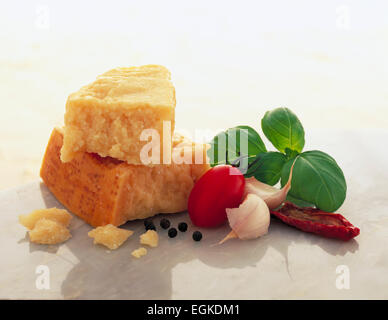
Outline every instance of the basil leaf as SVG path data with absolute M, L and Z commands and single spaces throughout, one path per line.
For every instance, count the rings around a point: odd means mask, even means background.
M 220 164 L 236 164 L 239 158 L 244 157 L 248 157 L 248 161 L 249 163 L 253 161 L 257 154 L 264 152 L 266 152 L 266 148 L 259 134 L 252 128 L 248 126 L 237 126 L 220 133 L 214 137 L 210 143 L 211 147 L 207 152 L 210 159 L 211 167 Z M 247 143 L 247 150 L 241 150 L 240 142 Z
M 345 200 L 347 188 L 345 178 L 342 171 L 334 159 L 324 152 L 314 150 L 302 153 L 298 157 L 295 162 L 291 187 L 289 192 L 290 196 L 313 204 L 320 209 L 328 212 L 332 212 L 338 209 Z M 282 170 L 281 185 L 284 186 L 288 180 L 290 169 L 294 159 L 290 159 L 284 166 Z
M 291 202 L 296 205 L 302 207 L 314 207 L 316 206 L 312 203 L 310 203 L 300 199 L 294 197 L 289 194 L 288 194 L 286 198 L 286 200 Z
M 256 155 L 259 153 L 266 152 L 267 150 L 265 145 L 259 134 L 252 127 L 246 126 L 237 126 L 237 133 L 242 132 L 246 137 L 246 133 L 243 133 L 245 131 L 241 131 L 241 129 L 245 129 L 247 131 L 248 135 L 248 150 L 249 150 L 248 154 L 251 155 Z
M 210 159 L 210 164 L 212 167 L 216 165 L 222 164 L 226 164 L 227 162 L 227 136 L 225 132 L 221 132 L 215 136 L 210 143 L 210 147 L 207 151 L 207 154 Z
M 261 122 L 263 132 L 268 139 L 274 146 L 278 150 L 283 153 L 286 153 L 286 148 L 297 151 L 299 153 L 302 151 L 305 143 L 304 135 L 305 137 L 303 126 L 295 114 L 287 108 L 278 108 L 271 111 L 266 112 Z
M 300 153 L 294 150 L 288 149 L 290 148 L 285 148 L 285 154 L 288 160 L 291 159 L 295 158 L 295 157 Z
M 244 177 L 254 177 L 258 180 L 262 182 L 274 186 L 279 180 L 281 175 L 281 171 L 284 165 L 287 161 L 287 157 L 283 154 L 278 152 L 259 153 L 256 158 L 251 163 L 250 167 Z

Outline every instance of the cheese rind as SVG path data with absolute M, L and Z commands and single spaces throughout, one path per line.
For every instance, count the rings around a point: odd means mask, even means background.
M 99 76 L 95 81 L 69 96 L 66 105 L 64 136 L 64 142 L 61 152 L 61 161 L 67 162 L 73 159 L 77 153 L 84 152 L 98 153 L 102 157 L 108 156 L 125 161 L 131 164 L 142 164 L 140 153 L 142 149 L 148 142 L 139 140 L 144 129 L 154 129 L 159 135 L 161 140 L 161 156 L 163 153 L 163 140 L 171 144 L 171 138 L 169 134 L 163 135 L 163 121 L 171 122 L 171 132 L 173 132 L 175 123 L 175 90 L 170 80 L 170 73 L 165 67 L 154 65 L 147 65 L 139 67 L 113 69 Z M 163 160 L 162 155 L 158 162 Z
M 40 173 L 44 182 L 57 199 L 72 212 L 93 226 L 102 226 L 107 224 L 120 225 L 129 220 L 146 218 L 159 213 L 172 213 L 186 211 L 188 198 L 195 181 L 210 168 L 208 164 L 177 164 L 149 166 L 133 165 L 108 157 L 104 158 L 92 153 L 78 153 L 72 161 L 64 163 L 60 160 L 60 152 L 63 142 L 63 136 L 59 129 L 53 129 L 44 157 Z M 183 138 L 179 137 L 173 144 L 182 142 Z M 176 147 L 174 152 L 179 153 L 180 149 Z

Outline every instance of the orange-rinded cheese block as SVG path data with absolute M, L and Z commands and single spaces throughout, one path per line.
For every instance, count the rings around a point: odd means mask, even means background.
M 188 197 L 196 180 L 209 168 L 209 164 L 177 164 L 173 162 L 168 165 L 157 165 L 153 166 L 133 165 L 108 157 L 103 158 L 96 154 L 90 153 L 78 153 L 71 161 L 64 163 L 60 160 L 60 152 L 63 142 L 63 133 L 58 129 L 53 129 L 44 157 L 40 173 L 43 180 L 50 190 L 62 204 L 75 214 L 93 226 L 100 226 L 108 224 L 119 226 L 129 220 L 139 219 L 149 217 L 159 213 L 174 213 L 186 210 Z M 184 138 L 177 136 L 172 145 L 183 144 Z M 173 148 L 173 153 L 179 153 L 184 149 L 177 146 Z M 186 140 L 186 145 L 190 144 Z

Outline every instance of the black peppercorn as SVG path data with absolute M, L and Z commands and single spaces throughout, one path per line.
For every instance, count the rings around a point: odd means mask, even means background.
M 151 219 L 148 219 L 144 220 L 144 226 L 147 227 L 147 225 L 152 225 L 153 223 Z
M 177 232 L 176 228 L 170 228 L 168 231 L 168 235 L 171 239 L 172 238 L 176 237 L 177 233 Z
M 194 241 L 200 241 L 202 238 L 202 233 L 200 231 L 197 231 L 193 232 L 193 233 L 192 237 Z
M 187 223 L 183 222 L 179 223 L 178 227 L 179 231 L 184 232 L 186 232 L 188 228 L 188 227 Z
M 153 222 L 151 221 L 153 220 L 146 220 L 144 221 L 145 229 L 148 230 L 156 230 L 156 228 Z
M 160 225 L 163 229 L 168 229 L 170 226 L 170 221 L 167 219 L 163 218 L 162 220 L 161 218 Z
M 146 225 L 148 226 L 144 228 L 148 231 L 149 230 L 155 230 L 156 232 L 156 228 L 154 224 L 150 224 L 152 225 Z

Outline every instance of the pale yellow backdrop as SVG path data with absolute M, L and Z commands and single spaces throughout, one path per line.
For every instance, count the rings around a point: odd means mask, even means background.
M 65 102 L 68 94 L 94 79 L 96 75 L 114 67 L 148 64 L 163 64 L 171 70 L 177 93 L 176 119 L 178 128 L 187 130 L 223 128 L 247 123 L 258 128 L 260 118 L 267 109 L 279 106 L 288 106 L 299 116 L 307 130 L 348 128 L 372 130 L 376 128 L 388 129 L 388 36 L 388 1 L 344 1 L 1 1 L 0 9 L 0 189 L 16 186 L 37 178 L 41 160 L 52 127 L 62 122 Z

